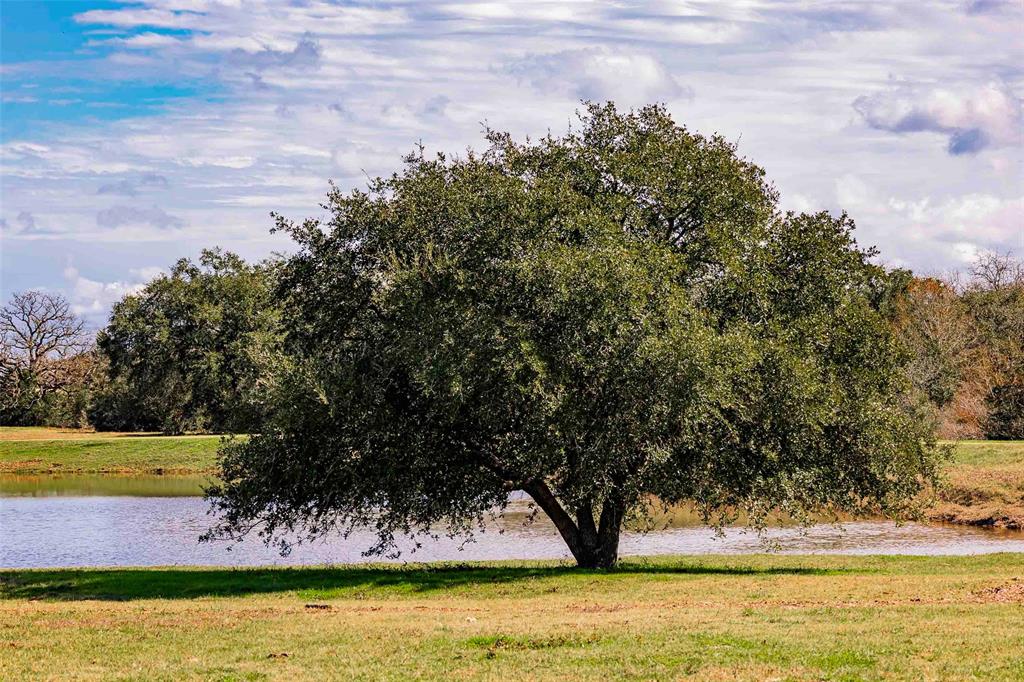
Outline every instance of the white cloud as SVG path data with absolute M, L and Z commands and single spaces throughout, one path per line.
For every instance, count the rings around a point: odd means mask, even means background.
M 1006 200 L 989 194 L 971 194 L 966 196 L 950 198 L 932 207 L 925 207 L 914 217 L 919 224 L 934 226 L 935 236 L 943 241 L 958 239 L 971 242 L 989 250 L 1024 250 L 1024 196 Z
M 185 223 L 178 217 L 170 214 L 156 206 L 144 207 L 118 205 L 96 212 L 96 225 L 102 228 L 115 228 L 127 225 L 148 225 L 162 230 L 171 228 L 182 227 Z
M 166 47 L 180 44 L 182 41 L 170 35 L 166 34 L 150 32 L 144 32 L 124 38 L 117 37 L 98 41 L 93 41 L 93 44 L 102 45 L 120 45 L 128 48 L 145 49 L 159 47 Z
M 974 193 L 940 199 L 924 196 L 909 199 L 893 196 L 853 175 L 846 175 L 836 180 L 835 193 L 838 206 L 850 212 L 857 220 L 863 243 L 886 244 L 882 259 L 896 263 L 917 265 L 928 271 L 938 271 L 948 267 L 963 267 L 979 253 L 988 251 L 1024 253 L 1024 195 L 1006 198 L 984 193 Z
M 626 106 L 666 100 L 678 121 L 699 132 L 720 132 L 765 169 L 782 191 L 784 207 L 805 210 L 846 207 L 857 221 L 860 242 L 878 244 L 886 260 L 923 268 L 955 268 L 968 249 L 999 245 L 1024 251 L 1015 217 L 1021 193 L 1020 95 L 1024 88 L 1020 3 L 950 0 L 928 3 L 754 1 L 613 3 L 553 1 L 338 4 L 324 0 L 221 2 L 202 0 L 142 0 L 115 8 L 82 12 L 76 19 L 107 44 L 63 60 L 3 64 L 5 92 L 35 96 L 29 85 L 66 79 L 69 87 L 47 93 L 65 102 L 61 125 L 35 125 L 0 146 L 4 238 L 42 265 L 72 252 L 79 267 L 104 282 L 131 286 L 136 280 L 127 268 L 174 243 L 193 249 L 230 241 L 255 257 L 287 245 L 267 235 L 271 208 L 299 217 L 318 216 L 329 178 L 344 188 L 365 186 L 365 176 L 392 172 L 417 142 L 455 154 L 482 145 L 481 123 L 522 136 L 564 131 L 580 98 L 613 99 Z M 86 109 L 72 84 L 125 82 L 201 84 L 205 94 L 168 101 L 152 113 L 117 119 L 115 109 Z M 64 280 L 40 266 L 18 286 L 55 286 Z M 95 243 L 124 250 L 117 261 L 79 254 Z M 17 215 L 27 211 L 47 234 L 22 234 Z M 128 208 L 110 216 L 115 227 L 97 225 L 97 212 Z M 144 174 L 163 177 L 161 184 L 142 184 Z M 983 153 L 950 155 L 946 148 Z
M 307 33 L 301 37 L 292 49 L 275 49 L 268 45 L 260 45 L 259 49 L 249 50 L 242 48 L 234 48 L 227 56 L 229 63 L 246 68 L 254 69 L 258 71 L 275 68 L 314 69 L 319 65 L 322 54 L 321 46 Z
M 1023 125 L 1021 101 L 1005 84 L 993 82 L 966 91 L 937 87 L 919 87 L 903 84 L 879 93 L 858 97 L 852 105 L 870 127 L 896 133 L 934 132 L 948 136 L 947 150 L 954 155 L 975 153 L 989 146 L 1020 145 Z
M 194 22 L 195 18 L 188 13 L 153 9 L 144 9 L 132 7 L 110 10 L 90 10 L 75 16 L 76 21 L 83 24 L 116 26 L 128 28 L 137 27 L 186 28 Z
M 654 101 L 666 101 L 682 97 L 692 97 L 692 90 L 681 85 L 663 64 L 649 55 L 625 52 L 606 48 L 589 48 L 541 55 L 532 55 L 512 62 L 505 67 L 511 75 L 542 92 L 565 92 L 577 99 L 604 100 L 616 100 L 625 105 L 640 105 Z
M 144 284 L 161 275 L 166 273 L 166 268 L 159 266 L 147 266 L 149 267 L 135 268 L 130 269 L 130 273 Z
M 130 281 L 114 281 L 106 282 L 94 280 L 84 276 L 70 263 L 63 271 L 65 285 L 73 311 L 78 315 L 94 320 L 103 318 L 111 306 L 125 296 L 139 292 L 150 278 L 143 275 L 141 270 L 133 271 L 134 278 Z
M 181 159 L 177 162 L 187 166 L 213 166 L 234 169 L 242 169 L 250 167 L 256 162 L 255 158 L 251 156 L 221 156 L 196 154 Z

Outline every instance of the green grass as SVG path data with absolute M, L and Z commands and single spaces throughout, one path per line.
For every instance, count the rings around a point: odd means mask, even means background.
M 982 466 L 1018 465 L 1024 465 L 1024 441 L 1004 441 L 968 440 L 957 442 L 954 453 L 954 462 L 959 465 Z
M 0 679 L 74 678 L 79 679 L 672 679 L 729 680 L 1020 679 L 1024 674 L 1024 555 L 1005 554 L 962 558 L 767 556 L 633 559 L 611 572 L 583 571 L 548 562 L 293 569 L 152 569 L 0 571 Z
M 39 433 L 31 433 L 23 440 L 14 438 L 23 435 L 25 429 L 18 429 L 14 434 L 4 434 L 5 428 L 0 430 L 0 449 L 0 473 L 197 473 L 214 471 L 216 464 L 216 454 L 221 441 L 220 436 L 175 436 L 107 434 L 57 435 L 51 439 L 41 438 Z
M 1020 529 L 1024 529 L 1024 441 L 964 441 L 957 444 L 954 462 L 946 471 L 946 480 L 938 492 L 938 500 L 929 514 L 932 519 L 962 524 Z
M 39 427 L 0 427 L 0 472 L 37 473 L 60 471 L 85 473 L 174 471 L 180 473 L 194 472 L 203 473 L 213 470 L 220 437 L 200 435 L 178 436 L 161 436 L 157 434 L 109 433 Z M 1024 466 L 1024 441 L 962 441 L 956 444 L 953 468 L 962 466 L 989 468 L 1007 466 Z

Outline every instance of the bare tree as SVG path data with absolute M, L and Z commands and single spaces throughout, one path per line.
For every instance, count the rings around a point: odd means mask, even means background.
M 67 300 L 59 295 L 36 291 L 27 291 L 14 294 L 8 303 L 0 310 L 0 386 L 2 390 L 2 407 L 10 408 L 16 405 L 29 409 L 48 395 L 61 390 L 80 378 L 81 372 L 75 359 L 88 349 L 88 341 L 83 321 L 73 313 Z
M 973 280 L 972 287 L 991 290 L 1024 285 L 1024 263 L 1016 259 L 1009 253 L 1001 254 L 993 252 L 984 252 L 978 256 L 970 271 Z

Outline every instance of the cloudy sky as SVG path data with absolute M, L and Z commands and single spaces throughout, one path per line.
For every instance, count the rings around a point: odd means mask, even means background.
M 961 268 L 981 249 L 1024 253 L 1024 152 L 1021 97 L 1024 92 L 1024 3 L 1020 0 L 873 1 L 737 0 L 733 2 L 397 2 L 147 0 L 135 2 L 2 2 L 0 208 L 2 293 L 33 287 L 62 291 L 90 320 L 100 321 L 112 302 L 183 256 L 195 256 L 203 246 L 221 245 L 254 259 L 289 246 L 269 233 L 271 209 L 296 217 L 316 216 L 329 179 L 344 187 L 364 186 L 368 176 L 389 172 L 419 140 L 430 149 L 456 151 L 481 144 L 481 122 L 522 135 L 565 130 L 581 99 L 614 100 L 624 106 L 664 101 L 681 124 L 739 141 L 741 153 L 763 165 L 781 192 L 784 208 L 846 210 L 857 220 L 860 243 L 878 245 L 884 262 L 936 273 Z

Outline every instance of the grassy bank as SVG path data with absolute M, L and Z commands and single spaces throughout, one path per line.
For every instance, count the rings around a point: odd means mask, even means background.
M 747 556 L 632 560 L 609 574 L 579 571 L 544 563 L 474 565 L 457 567 L 238 570 L 178 570 L 4 571 L 0 577 L 0 679 L 71 677 L 78 679 L 660 679 L 1020 679 L 1024 674 L 1024 565 L 1022 554 L 963 558 Z
M 210 473 L 215 470 L 217 449 L 221 441 L 219 436 L 163 436 L 152 434 L 101 433 L 41 428 L 0 428 L 0 474 L 95 473 L 149 474 L 158 473 Z M 1024 527 L 1024 441 L 965 441 L 957 444 L 954 461 L 946 471 L 946 483 L 939 492 L 937 503 L 928 514 L 932 520 L 964 524 L 1020 529 Z
M 214 471 L 216 464 L 216 453 L 221 441 L 220 436 L 164 436 L 152 434 L 99 433 L 84 431 L 38 428 L 0 428 L 0 473 L 30 474 L 47 473 L 202 473 Z
M 938 493 L 938 502 L 929 513 L 930 519 L 963 524 L 1020 529 L 1024 528 L 1024 441 L 964 441 L 957 444 L 954 463 L 947 470 L 945 483 Z

